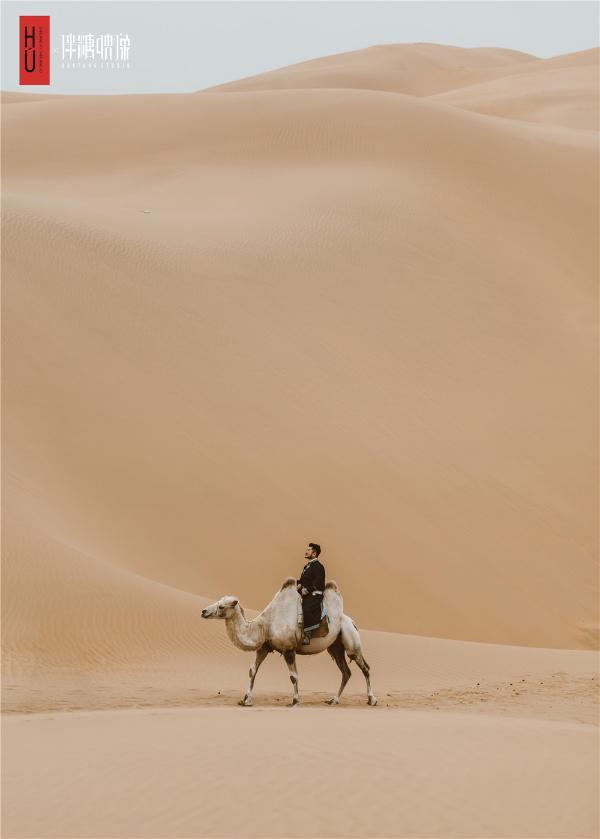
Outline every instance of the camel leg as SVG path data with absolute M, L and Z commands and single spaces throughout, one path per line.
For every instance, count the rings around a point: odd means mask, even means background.
M 377 699 L 372 691 L 370 683 L 370 669 L 368 664 L 364 658 L 361 651 L 359 651 L 349 656 L 352 661 L 353 659 L 362 671 L 366 681 L 368 697 L 368 705 L 377 705 Z
M 260 666 L 270 651 L 265 645 L 264 645 L 257 650 L 255 661 L 249 670 L 249 675 L 250 681 L 246 692 L 242 700 L 240 700 L 238 704 L 244 706 L 252 706 L 252 693 L 255 677 Z
M 289 650 L 284 653 L 284 657 L 290 673 L 290 677 L 293 687 L 293 695 L 291 705 L 293 706 L 299 704 L 298 681 L 298 677 L 295 660 L 296 655 L 294 650 Z
M 338 636 L 332 645 L 327 650 L 330 655 L 334 660 L 341 672 L 342 676 L 342 680 L 337 694 L 329 700 L 325 700 L 327 704 L 335 705 L 339 703 L 340 698 L 346 684 L 351 676 L 351 672 L 345 657 L 345 651 L 340 636 Z
M 367 684 L 368 702 L 369 705 L 377 705 L 377 700 L 371 689 L 370 682 L 370 669 L 368 664 L 365 660 L 362 652 L 360 636 L 354 622 L 345 614 L 342 619 L 341 636 L 341 642 L 350 661 L 355 661 L 363 673 Z

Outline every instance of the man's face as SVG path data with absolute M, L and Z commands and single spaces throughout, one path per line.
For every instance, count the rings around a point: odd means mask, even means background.
M 316 557 L 316 553 L 314 549 L 308 546 L 307 547 L 305 551 L 305 559 L 309 560 Z

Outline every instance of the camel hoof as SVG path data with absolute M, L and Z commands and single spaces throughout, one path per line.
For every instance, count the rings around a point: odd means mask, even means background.
M 252 701 L 247 701 L 246 698 L 242 698 L 244 699 L 239 700 L 238 705 L 247 707 L 251 707 L 252 705 Z
M 288 706 L 288 707 L 292 707 L 300 705 L 299 700 L 292 700 L 291 704 L 290 702 Z
M 325 701 L 325 704 L 334 705 L 340 704 L 339 703 L 339 701 L 337 697 L 333 697 Z
M 378 705 L 377 704 L 377 698 L 374 696 L 370 696 L 368 699 L 368 704 L 372 706 Z

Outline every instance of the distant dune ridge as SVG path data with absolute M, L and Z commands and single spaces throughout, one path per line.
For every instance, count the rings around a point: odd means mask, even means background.
M 419 96 L 425 96 L 461 87 L 467 84 L 511 74 L 518 71 L 522 66 L 538 60 L 533 56 L 516 50 L 488 48 L 467 49 L 448 45 L 416 43 L 412 44 L 384 44 L 357 51 L 339 54 L 303 62 L 215 87 L 214 91 L 234 90 L 238 91 L 305 88 L 348 88 L 382 90 Z
M 547 59 L 541 59 L 519 51 L 495 48 L 464 48 L 424 43 L 412 44 L 389 44 L 304 62 L 215 87 L 215 92 L 312 88 L 343 88 L 379 90 L 425 97 L 429 96 L 467 110 L 537 122 L 548 122 L 574 127 L 598 130 L 598 95 L 599 91 L 598 48 Z
M 5 640 L 15 661 L 22 640 L 44 634 L 43 657 L 68 649 L 68 575 L 40 593 L 35 613 L 19 619 L 26 570 L 33 580 L 69 562 L 82 580 L 101 562 L 206 598 L 236 592 L 249 607 L 261 608 L 288 574 L 299 572 L 306 540 L 321 541 L 328 574 L 339 581 L 354 618 L 365 628 L 501 643 L 586 648 L 596 633 L 594 300 L 597 266 L 597 136 L 591 129 L 599 50 L 542 60 L 511 50 L 400 43 L 307 62 L 193 95 L 47 98 L 7 94 L 4 109 L 5 508 L 16 516 L 7 520 Z M 63 629 L 48 636 L 42 618 L 49 589 Z M 151 590 L 134 587 L 141 605 Z

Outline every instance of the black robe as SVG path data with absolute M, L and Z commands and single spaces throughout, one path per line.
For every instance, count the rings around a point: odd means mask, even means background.
M 310 561 L 305 565 L 300 578 L 297 582 L 302 587 L 306 588 L 309 593 L 302 597 L 302 603 L 304 623 L 305 628 L 320 624 L 323 597 L 323 593 L 325 586 L 325 568 L 318 559 Z M 316 591 L 321 591 L 321 594 L 312 594 Z

